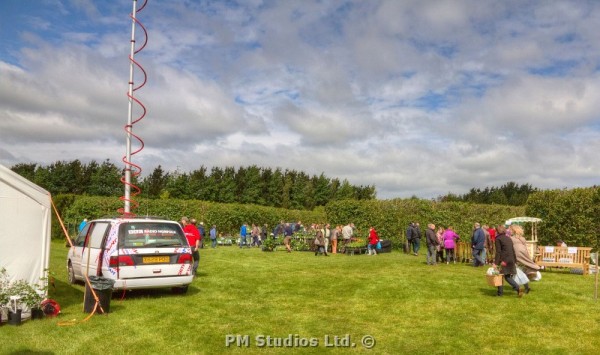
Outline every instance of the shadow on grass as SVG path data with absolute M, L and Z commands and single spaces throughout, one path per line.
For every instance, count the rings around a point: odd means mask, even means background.
M 50 355 L 56 354 L 54 352 L 46 351 L 39 351 L 33 350 L 26 348 L 14 351 L 6 354 L 11 355 L 31 354 Z
M 54 280 L 54 286 L 50 286 L 49 293 L 49 298 L 56 300 L 60 305 L 62 307 L 67 307 L 76 304 L 80 304 L 83 302 L 84 292 L 84 288 L 83 284 L 72 285 L 66 282 L 56 279 Z
M 200 293 L 200 287 L 192 285 L 188 286 L 188 290 L 185 294 L 180 291 L 169 288 L 133 290 L 117 290 L 112 293 L 110 308 L 110 313 L 120 310 L 125 307 L 118 302 L 130 299 L 137 299 L 150 298 L 152 299 L 170 297 L 183 297 L 196 295 Z M 74 286 L 68 283 L 60 280 L 55 280 L 54 287 L 50 286 L 49 298 L 56 300 L 63 309 L 72 306 L 83 305 L 84 301 L 85 287 L 83 283 L 77 282 Z
M 181 291 L 173 290 L 170 288 L 144 289 L 136 290 L 126 290 L 124 291 L 120 290 L 113 292 L 112 296 L 112 300 L 116 300 L 139 299 L 148 298 L 153 299 L 153 298 L 176 297 L 181 297 L 197 295 L 201 292 L 199 287 L 195 286 L 193 284 L 188 287 L 188 291 L 185 293 L 181 293 Z

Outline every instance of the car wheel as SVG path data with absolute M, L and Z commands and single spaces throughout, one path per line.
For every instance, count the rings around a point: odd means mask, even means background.
M 175 294 L 183 294 L 187 293 L 188 289 L 188 288 L 187 284 L 186 286 L 178 287 L 174 287 L 172 288 L 172 292 Z
M 76 282 L 74 271 L 72 264 L 69 261 L 68 268 L 68 282 L 71 284 L 75 284 Z

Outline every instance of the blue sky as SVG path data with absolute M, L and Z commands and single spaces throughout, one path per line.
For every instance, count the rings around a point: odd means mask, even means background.
M 509 180 L 546 189 L 598 185 L 600 139 L 600 43 L 597 39 L 600 1 L 261 1 L 200 1 L 150 0 L 137 17 L 148 28 L 148 46 L 135 56 L 148 73 L 148 84 L 135 94 L 147 106 L 148 114 L 134 129 L 147 145 L 133 160 L 148 172 L 160 164 L 168 170 L 190 171 L 199 167 L 256 165 L 292 169 L 346 179 L 357 185 L 376 185 L 379 199 L 414 196 L 431 198 L 451 192 L 462 194 L 472 187 L 500 186 Z M 131 34 L 131 1 L 46 0 L 7 0 L 0 2 L 0 165 L 35 162 L 49 164 L 58 160 L 111 161 L 119 165 L 125 150 L 129 41 Z

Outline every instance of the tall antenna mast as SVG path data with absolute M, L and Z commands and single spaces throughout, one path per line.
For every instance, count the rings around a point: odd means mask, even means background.
M 133 107 L 134 69 L 135 43 L 136 18 L 137 4 L 137 0 L 132 0 L 133 8 L 131 14 L 132 21 L 131 28 L 130 53 L 130 66 L 128 90 L 128 110 L 127 127 L 129 128 L 126 132 L 126 152 L 125 159 L 127 162 L 131 162 L 131 147 Z M 126 164 L 125 169 L 124 214 L 129 215 L 131 212 L 131 165 Z
M 123 159 L 125 166 L 124 176 L 121 180 L 124 184 L 124 196 L 120 199 L 124 201 L 124 207 L 118 211 L 125 217 L 133 216 L 132 209 L 140 205 L 131 198 L 137 195 L 141 192 L 140 188 L 134 185 L 131 181 L 133 176 L 138 176 L 141 172 L 141 167 L 131 162 L 132 156 L 143 149 L 144 144 L 140 137 L 133 133 L 133 125 L 142 119 L 146 114 L 146 108 L 134 95 L 135 91 L 145 85 L 147 77 L 145 71 L 141 65 L 135 61 L 134 56 L 146 46 L 148 38 L 146 28 L 136 19 L 136 14 L 146 6 L 147 0 L 145 0 L 141 7 L 137 10 L 137 0 L 132 0 L 133 8 L 130 16 L 132 20 L 129 61 L 130 59 L 130 68 L 128 88 L 128 112 L 127 125 L 125 126 L 126 136 L 126 153 Z M 138 24 L 144 32 L 144 43 L 140 48 L 136 49 L 135 31 Z M 143 73 L 143 81 L 138 87 L 134 86 L 134 72 L 136 67 Z M 142 114 L 137 118 L 133 119 L 133 105 L 134 101 L 139 105 L 142 110 Z M 137 150 L 132 151 L 132 138 L 134 138 L 139 142 L 140 146 Z

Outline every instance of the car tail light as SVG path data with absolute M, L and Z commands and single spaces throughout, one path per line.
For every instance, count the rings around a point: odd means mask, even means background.
M 193 260 L 193 259 L 191 254 L 183 253 L 185 254 L 180 254 L 178 258 L 177 263 L 182 264 L 191 264 Z
M 111 256 L 110 261 L 110 267 L 115 268 L 119 266 L 133 266 L 134 264 L 133 259 L 128 255 L 122 255 L 118 256 Z

